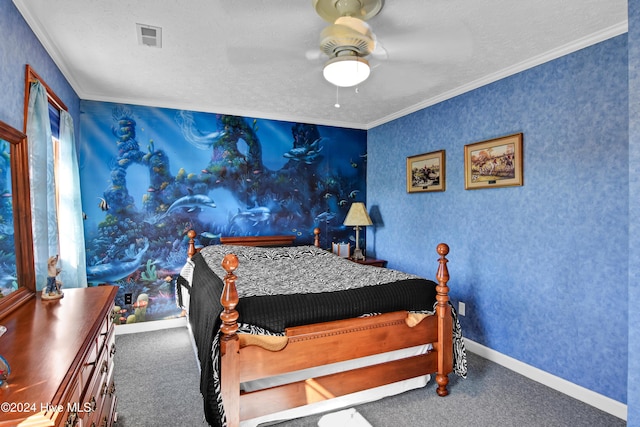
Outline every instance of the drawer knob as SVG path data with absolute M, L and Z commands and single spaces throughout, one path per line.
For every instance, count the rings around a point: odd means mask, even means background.
M 116 390 L 115 382 L 112 382 L 110 387 L 109 388 L 109 396 L 112 397 Z
M 76 426 L 77 422 L 77 413 L 76 411 L 72 411 L 68 416 L 65 425 L 65 427 L 72 427 Z

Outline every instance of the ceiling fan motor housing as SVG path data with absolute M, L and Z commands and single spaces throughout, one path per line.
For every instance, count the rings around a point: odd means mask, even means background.
M 345 16 L 350 16 L 358 18 L 365 21 L 377 15 L 384 5 L 384 0 L 313 0 L 314 7 L 319 16 L 328 22 L 333 22 L 340 17 Z
M 341 17 L 336 20 L 334 24 L 327 27 L 321 32 L 320 39 L 320 47 L 323 52 L 330 57 L 334 57 L 339 56 L 345 52 L 362 57 L 369 55 L 375 48 L 375 40 L 370 28 L 365 22 L 357 18 L 349 17 Z

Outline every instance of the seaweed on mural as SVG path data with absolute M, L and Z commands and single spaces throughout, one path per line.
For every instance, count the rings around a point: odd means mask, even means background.
M 338 236 L 348 238 L 350 231 L 341 224 L 351 201 L 363 196 L 364 169 L 357 175 L 346 178 L 326 161 L 325 140 L 315 125 L 293 124 L 291 149 L 279 154 L 288 160 L 279 170 L 271 170 L 263 165 L 263 147 L 259 138 L 257 121 L 229 115 L 216 116 L 215 131 L 200 130 L 191 112 L 179 111 L 176 115 L 176 123 L 186 141 L 210 155 L 205 169 L 189 172 L 183 166 L 174 177 L 170 170 L 170 159 L 153 139 L 142 150 L 136 138 L 136 122 L 130 110 L 122 106 L 113 108 L 112 116 L 117 155 L 110 165 L 110 183 L 100 200 L 100 206 L 105 212 L 105 218 L 98 226 L 96 238 L 87 243 L 88 279 L 92 284 L 113 283 L 121 286 L 117 302 L 127 293 L 147 295 L 146 318 L 175 310 L 172 281 L 185 261 L 188 229 L 198 230 L 197 243 L 203 245 L 214 243 L 223 235 L 298 234 L 298 243 L 312 243 L 314 227 L 323 226 L 324 244 Z M 148 172 L 149 189 L 138 202 L 131 196 L 127 187 L 127 170 L 133 165 L 143 165 Z M 226 221 L 213 220 L 206 215 L 208 211 L 220 208 L 209 193 L 219 189 L 227 190 L 235 199 L 235 205 L 244 207 L 227 213 Z M 350 160 L 354 169 L 359 165 Z

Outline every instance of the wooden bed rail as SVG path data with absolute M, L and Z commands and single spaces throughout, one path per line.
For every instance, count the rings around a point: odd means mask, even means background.
M 229 237 L 220 237 L 220 244 L 250 246 L 288 246 L 292 244 L 296 237 L 295 235 L 277 235 L 275 236 L 251 236 Z M 190 230 L 186 233 L 189 238 L 187 254 L 190 259 L 196 253 L 200 250 L 195 247 L 195 238 L 198 234 L 194 230 Z M 320 247 L 320 228 L 316 227 L 313 231 L 314 235 L 314 247 Z

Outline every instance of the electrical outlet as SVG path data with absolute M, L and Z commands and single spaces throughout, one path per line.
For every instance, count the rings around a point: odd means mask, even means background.
M 127 304 L 132 304 L 132 293 L 126 293 L 124 296 L 124 303 Z
M 461 316 L 465 316 L 466 314 L 466 307 L 464 302 L 459 302 L 458 305 L 458 314 Z

